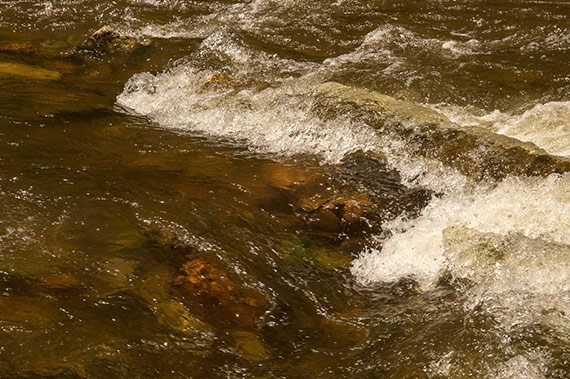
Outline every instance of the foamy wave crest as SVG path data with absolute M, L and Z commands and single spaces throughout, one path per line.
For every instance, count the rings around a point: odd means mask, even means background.
M 449 194 L 441 198 L 434 198 L 419 218 L 407 221 L 395 220 L 384 226 L 395 234 L 385 242 L 382 251 L 372 250 L 362 255 L 354 264 L 352 271 L 364 283 L 383 281 L 389 282 L 405 276 L 413 276 L 426 287 L 435 285 L 440 276 L 447 270 L 477 282 L 478 271 L 462 272 L 463 264 L 458 265 L 457 246 L 449 242 L 460 239 L 470 246 L 476 240 L 475 235 L 483 236 L 489 233 L 503 239 L 511 238 L 520 241 L 539 239 L 560 249 L 570 248 L 570 190 L 570 175 L 566 174 L 562 176 L 552 175 L 546 178 L 509 178 L 492 189 L 480 189 L 473 192 L 458 192 Z M 522 278 L 515 282 L 519 285 L 533 278 Z M 473 255 L 481 251 L 474 249 Z
M 471 192 L 456 192 L 441 198 L 435 198 L 418 219 L 406 221 L 396 220 L 384 226 L 394 234 L 384 244 L 381 250 L 371 249 L 365 252 L 353 263 L 352 272 L 364 285 L 375 282 L 393 282 L 403 277 L 414 277 L 424 290 L 435 288 L 442 277 L 449 275 L 465 293 L 465 306 L 468 310 L 492 316 L 506 333 L 515 332 L 521 328 L 538 323 L 557 329 L 559 337 L 570 342 L 570 331 L 567 316 L 570 312 L 570 215 L 570 174 L 537 178 L 509 178 L 493 189 L 481 189 Z
M 249 146 L 267 151 L 284 154 L 310 153 L 320 155 L 330 162 L 338 162 L 348 153 L 359 149 L 366 150 L 377 148 L 378 139 L 373 130 L 363 125 L 355 125 L 347 120 L 336 119 L 330 122 L 323 121 L 312 115 L 310 109 L 312 100 L 311 87 L 305 80 L 293 79 L 279 83 L 256 80 L 259 76 L 249 76 L 242 71 L 254 70 L 257 65 L 269 67 L 281 64 L 268 57 L 264 65 L 254 61 L 237 45 L 230 45 L 223 48 L 224 60 L 235 61 L 234 67 L 243 68 L 235 77 L 225 76 L 209 70 L 198 70 L 184 64 L 158 75 L 147 73 L 136 75 L 130 79 L 124 90 L 117 98 L 117 103 L 147 117 L 163 127 L 246 141 Z M 217 41 L 210 41 L 214 46 Z
M 431 106 L 435 109 L 443 113 L 452 121 L 462 126 L 475 125 L 485 127 L 495 132 L 509 136 L 527 142 L 532 142 L 552 154 L 570 156 L 570 101 L 550 102 L 543 104 L 539 104 L 519 115 L 511 115 L 497 110 L 487 114 L 478 110 L 446 105 Z
M 175 38 L 204 38 L 214 32 L 217 26 L 212 16 L 203 16 L 201 17 L 194 17 L 187 19 L 174 21 L 164 24 L 149 24 L 136 28 L 118 28 L 118 30 L 122 32 L 122 34 L 140 38 L 141 37 L 166 39 Z
M 454 58 L 464 55 L 470 55 L 477 54 L 481 44 L 477 39 L 471 39 L 467 41 L 453 40 L 442 40 L 434 38 L 426 38 L 401 26 L 396 26 L 389 24 L 385 24 L 370 32 L 364 37 L 361 44 L 352 52 L 328 59 L 324 61 L 325 65 L 333 66 L 337 66 L 349 63 L 371 63 L 376 62 L 389 64 L 383 71 L 390 72 L 394 70 L 401 69 L 411 63 L 405 60 L 403 52 L 406 50 L 411 50 L 419 52 L 424 52 L 428 51 L 437 54 Z

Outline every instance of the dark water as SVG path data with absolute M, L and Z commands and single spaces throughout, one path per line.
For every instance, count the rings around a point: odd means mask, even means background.
M 1 377 L 186 378 L 248 377 L 315 378 L 515 378 L 568 377 L 570 371 L 569 288 L 570 270 L 570 176 L 566 175 L 570 150 L 570 22 L 570 3 L 537 1 L 339 2 L 257 1 L 74 1 L 0 1 L 0 373 Z M 333 96 L 324 109 L 320 84 L 328 81 L 389 95 L 381 101 L 350 91 L 346 105 Z M 102 42 L 90 42 L 86 37 L 107 24 L 119 34 Z M 519 168 L 529 162 L 542 168 L 539 172 Z M 474 124 L 477 138 L 464 137 Z

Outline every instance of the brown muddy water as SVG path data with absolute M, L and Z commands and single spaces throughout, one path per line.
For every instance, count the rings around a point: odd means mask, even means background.
M 440 1 L 436 2 L 339 0 L 335 2 L 271 1 L 84 0 L 2 1 L 0 7 L 0 377 L 131 378 L 564 378 L 570 376 L 570 158 L 570 3 L 562 1 Z

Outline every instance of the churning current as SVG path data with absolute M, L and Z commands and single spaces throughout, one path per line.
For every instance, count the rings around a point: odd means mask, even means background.
M 570 54 L 570 1 L 300 1 L 58 0 L 25 2 L 8 0 L 0 3 L 0 362 L 1 377 L 346 378 L 564 378 L 570 376 Z

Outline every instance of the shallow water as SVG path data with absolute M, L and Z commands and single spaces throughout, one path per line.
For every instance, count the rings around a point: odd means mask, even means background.
M 570 373 L 569 221 L 570 91 L 570 3 L 533 1 L 445 1 L 424 3 L 344 0 L 333 2 L 257 1 L 72 1 L 0 2 L 0 376 L 4 377 L 211 377 L 516 378 L 568 377 Z M 103 25 L 111 25 L 124 38 L 98 45 L 85 40 Z

